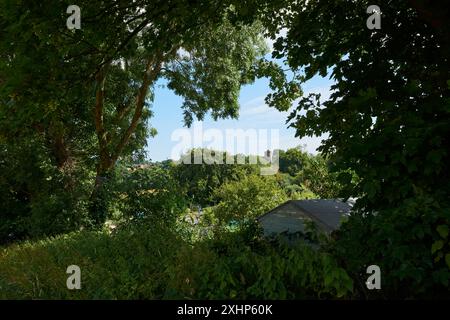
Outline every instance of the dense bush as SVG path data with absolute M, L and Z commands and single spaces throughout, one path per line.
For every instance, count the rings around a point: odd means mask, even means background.
M 87 222 L 87 215 L 86 204 L 90 185 L 89 172 L 86 168 L 76 167 L 69 164 L 63 167 L 57 166 L 42 137 L 29 137 L 23 141 L 15 141 L 11 143 L 0 141 L 0 244 L 21 240 L 49 236 L 77 230 Z
M 160 298 L 164 292 L 165 284 L 165 266 L 166 262 L 181 244 L 180 239 L 167 229 L 154 225 L 129 228 L 110 235 L 103 233 L 87 232 L 75 233 L 32 243 L 28 242 L 3 249 L 0 254 L 0 298 L 17 299 L 97 299 Z M 68 290 L 66 286 L 67 275 L 66 268 L 70 265 L 78 265 L 81 269 L 81 290 Z
M 130 220 L 143 219 L 162 222 L 169 224 L 173 224 L 178 216 L 186 209 L 187 203 L 185 195 L 178 182 L 174 180 L 169 170 L 160 166 L 151 164 L 140 167 L 136 167 L 120 168 L 116 170 L 114 181 L 109 188 L 110 193 L 109 197 L 114 208 L 117 211 L 116 218 Z
M 450 297 L 450 244 L 449 240 L 450 210 L 448 203 L 437 202 L 432 196 L 418 195 L 417 198 L 407 199 L 396 208 L 383 210 L 373 214 L 354 213 L 337 234 L 337 240 L 332 249 L 333 253 L 355 280 L 355 286 L 358 298 L 439 298 Z M 367 277 L 366 268 L 370 265 L 378 265 L 381 270 L 382 290 L 367 290 L 364 281 Z
M 352 289 L 352 282 L 344 270 L 338 267 L 331 256 L 304 246 L 291 248 L 281 244 L 274 247 L 251 232 L 222 234 L 218 239 L 189 245 L 173 232 L 163 226 L 143 224 L 122 229 L 111 235 L 103 233 L 86 232 L 76 233 L 33 243 L 29 242 L 8 247 L 0 251 L 0 299 L 122 299 L 199 298 L 217 299 L 272 298 L 334 298 L 349 295 Z M 81 290 L 67 290 L 66 285 L 66 267 L 74 264 L 81 268 Z
M 175 261 L 169 269 L 170 283 L 168 284 L 170 297 L 181 298 L 208 299 L 279 299 L 334 298 L 351 296 L 353 283 L 345 270 L 339 267 L 331 256 L 300 243 L 293 247 L 281 242 L 270 244 L 263 240 L 244 238 L 234 233 L 226 233 L 217 239 L 201 243 L 193 247 L 184 247 L 178 253 Z

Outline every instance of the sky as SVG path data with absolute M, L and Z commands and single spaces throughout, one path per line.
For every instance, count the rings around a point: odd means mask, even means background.
M 238 153 L 263 155 L 265 150 L 285 149 L 301 146 L 308 152 L 314 154 L 323 137 L 313 137 L 295 138 L 295 129 L 287 127 L 286 120 L 290 112 L 281 112 L 266 105 L 264 99 L 271 90 L 268 85 L 269 79 L 257 79 L 253 84 L 243 86 L 239 95 L 240 110 L 238 119 L 221 119 L 214 121 L 209 115 L 201 122 L 194 122 L 190 129 L 184 128 L 182 109 L 183 98 L 175 94 L 165 86 L 167 80 L 161 79 L 155 84 L 155 95 L 152 110 L 154 115 L 150 120 L 150 125 L 156 129 L 158 133 L 155 137 L 148 137 L 146 150 L 148 159 L 152 161 L 161 161 L 169 159 L 177 160 L 182 152 L 194 147 L 204 147 L 227 152 L 234 154 Z M 304 84 L 302 88 L 305 94 L 312 93 L 321 93 L 321 100 L 326 99 L 330 93 L 331 80 L 317 76 Z M 243 139 L 238 136 L 243 133 L 248 135 Z

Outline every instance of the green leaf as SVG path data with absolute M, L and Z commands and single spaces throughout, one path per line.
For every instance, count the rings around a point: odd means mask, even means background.
M 436 229 L 440 236 L 445 239 L 448 237 L 449 231 L 449 227 L 446 225 L 439 225 Z
M 447 253 L 445 256 L 445 261 L 448 267 L 450 268 L 450 253 Z
M 439 241 L 434 242 L 431 249 L 431 252 L 434 253 L 439 250 L 443 248 L 444 242 L 441 240 L 437 240 Z

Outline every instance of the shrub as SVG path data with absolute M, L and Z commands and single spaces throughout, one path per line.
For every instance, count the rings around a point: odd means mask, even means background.
M 163 298 L 244 299 L 331 298 L 348 296 L 352 289 L 352 282 L 344 270 L 338 267 L 331 256 L 302 245 L 292 248 L 282 244 L 275 246 L 259 238 L 255 230 L 247 229 L 241 232 L 223 233 L 216 239 L 189 245 L 163 225 L 127 225 L 111 235 L 99 232 L 80 232 L 39 241 L 10 246 L 0 251 L 0 299 L 158 299 Z M 66 268 L 74 264 L 81 268 L 81 290 L 68 290 L 66 286 Z
M 0 299 L 140 299 L 145 298 L 152 299 L 161 297 L 165 287 L 165 267 L 166 261 L 182 244 L 181 240 L 162 226 L 156 225 L 152 227 L 135 226 L 121 230 L 111 236 L 104 233 L 88 232 L 74 233 L 37 242 L 27 242 L 20 245 L 14 245 L 3 249 L 0 253 Z M 66 270 L 68 266 L 75 264 L 81 268 L 81 290 L 68 290 L 66 286 L 67 275 Z
M 419 194 L 416 198 L 407 199 L 395 208 L 381 210 L 375 214 L 367 214 L 357 213 L 353 214 L 336 235 L 337 241 L 331 249 L 339 261 L 355 280 L 355 285 L 359 297 L 377 298 L 415 298 L 450 297 L 449 291 L 450 277 L 450 246 L 448 232 L 448 227 L 450 223 L 450 206 L 442 202 L 437 202 L 433 197 Z M 366 268 L 372 264 L 379 265 L 381 273 L 382 290 L 367 290 L 364 281 L 367 277 Z
M 316 251 L 300 242 L 295 248 L 279 243 L 274 247 L 263 241 L 256 247 L 252 247 L 242 241 L 230 240 L 230 234 L 226 240 L 207 242 L 201 243 L 193 247 L 184 247 L 177 255 L 175 263 L 171 265 L 169 288 L 166 297 L 174 298 L 207 299 L 283 299 L 338 298 L 350 296 L 352 291 L 352 281 L 343 268 L 338 267 L 336 261 L 328 254 Z M 235 232 L 231 237 L 236 238 Z
M 88 169 L 71 164 L 60 168 L 56 166 L 42 138 L 28 138 L 23 141 L 8 142 L 0 141 L 0 245 L 26 239 L 34 239 L 61 234 L 77 230 L 88 222 L 86 205 L 91 183 Z
M 178 216 L 186 209 L 187 203 L 178 183 L 172 177 L 168 170 L 156 165 L 152 165 L 144 168 L 123 169 L 116 173 L 115 184 L 110 187 L 113 197 L 113 202 L 122 217 L 127 219 L 142 220 L 163 221 L 167 224 L 173 224 Z
M 240 222 L 248 220 L 252 220 L 269 210 L 286 201 L 287 197 L 285 193 L 279 186 L 275 178 L 271 176 L 268 177 L 256 175 L 251 175 L 245 177 L 239 181 L 234 181 L 223 184 L 220 188 L 215 191 L 215 196 L 219 201 L 218 205 L 213 209 L 215 214 L 220 221 L 225 224 L 232 222 Z

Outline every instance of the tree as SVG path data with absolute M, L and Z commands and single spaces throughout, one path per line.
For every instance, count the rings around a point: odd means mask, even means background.
M 0 64 L 1 102 L 5 106 L 0 115 L 2 135 L 13 137 L 15 133 L 48 136 L 50 144 L 54 146 L 54 158 L 58 167 L 82 161 L 95 161 L 96 177 L 91 198 L 91 214 L 93 222 L 99 226 L 106 218 L 102 187 L 119 159 L 133 154 L 144 147 L 147 136 L 156 133 L 147 123 L 151 115 L 152 87 L 160 77 L 167 78 L 170 88 L 185 99 L 183 106 L 186 124 L 189 125 L 194 117 L 202 119 L 209 110 L 214 118 L 238 116 L 238 94 L 241 85 L 251 83 L 255 77 L 277 74 L 276 84 L 284 83 L 282 74 L 275 64 L 260 60 L 266 51 L 261 25 L 255 22 L 249 8 L 259 10 L 251 3 L 240 4 L 234 1 L 193 2 L 184 0 L 164 1 L 130 1 L 121 0 L 113 2 L 97 1 L 81 1 L 76 4 L 81 8 L 82 26 L 80 30 L 67 30 L 65 3 L 39 3 L 28 1 L 20 6 L 11 1 L 4 1 L 1 6 L 1 25 L 5 32 L 0 44 L 2 59 Z
M 196 206 L 199 205 L 203 207 L 217 204 L 218 200 L 214 196 L 215 191 L 219 189 L 222 184 L 233 181 L 239 181 L 249 174 L 256 173 L 258 169 L 257 165 L 252 165 L 248 164 L 248 156 L 245 164 L 237 164 L 237 156 L 232 156 L 224 152 L 202 149 L 193 149 L 182 155 L 180 160 L 172 169 L 172 174 L 179 184 L 183 186 L 191 204 Z M 212 158 L 210 162 L 205 158 L 209 154 L 216 159 L 215 153 L 220 154 L 222 158 L 222 163 L 215 163 Z M 196 153 L 206 155 L 202 159 L 201 163 L 194 163 Z M 227 164 L 227 157 L 233 157 L 233 163 Z
M 388 207 L 400 200 L 414 195 L 419 189 L 435 193 L 435 186 L 439 184 L 441 190 L 449 190 L 449 172 L 445 168 L 449 155 L 445 147 L 449 134 L 449 86 L 450 72 L 448 66 L 449 49 L 448 26 L 444 23 L 439 29 L 422 19 L 422 13 L 406 2 L 400 3 L 386 0 L 379 3 L 382 13 L 382 29 L 369 30 L 366 26 L 366 9 L 370 3 L 363 0 L 356 5 L 350 1 L 307 2 L 299 1 L 298 8 L 278 23 L 290 28 L 286 36 L 276 40 L 274 57 L 286 55 L 289 66 L 294 69 L 305 68 L 305 73 L 299 80 L 306 81 L 317 74 L 324 76 L 331 67 L 331 76 L 335 83 L 332 87 L 333 93 L 328 101 L 320 103 L 315 94 L 302 98 L 297 108 L 290 117 L 291 125 L 297 128 L 297 136 L 330 134 L 319 149 L 326 155 L 332 155 L 336 168 L 353 169 L 360 178 L 354 190 L 355 195 L 362 196 L 359 203 L 367 208 Z
M 249 175 L 238 181 L 231 181 L 222 185 L 221 187 L 215 190 L 215 195 L 219 202 L 214 208 L 213 212 L 222 224 L 227 224 L 231 222 L 239 223 L 252 221 L 264 213 L 274 208 L 287 200 L 287 196 L 278 184 L 275 177 L 271 176 L 261 176 L 255 175 Z
M 285 151 L 283 150 L 279 150 L 279 171 L 290 174 L 291 176 L 295 176 L 298 172 L 302 170 L 306 164 L 308 160 L 308 153 L 304 152 L 299 148 L 291 148 Z
M 303 190 L 303 196 L 310 197 L 315 195 L 321 198 L 336 198 L 340 196 L 342 192 L 342 186 L 339 180 L 339 175 L 344 173 L 330 172 L 331 162 L 320 154 L 314 155 L 304 152 L 299 148 L 292 148 L 285 151 L 279 149 L 279 161 L 280 171 L 289 174 L 292 178 L 291 184 L 296 187 L 295 193 L 290 192 L 293 196 L 302 195 Z
M 295 179 L 297 183 L 305 185 L 310 190 L 321 198 L 338 198 L 342 193 L 343 187 L 339 180 L 339 175 L 345 173 L 341 172 L 330 172 L 330 162 L 321 155 L 319 154 L 314 156 L 310 155 L 303 168 L 296 176 Z
M 134 166 L 127 167 L 117 166 L 114 175 L 114 184 L 108 188 L 114 199 L 112 202 L 119 212 L 119 219 L 131 221 L 135 222 L 142 221 L 153 223 L 157 222 L 162 225 L 172 226 L 180 215 L 187 207 L 186 197 L 178 182 L 171 175 L 170 170 L 151 164 L 140 166 Z
M 344 175 L 342 181 L 351 186 L 349 195 L 358 196 L 355 213 L 338 237 L 337 246 L 342 262 L 353 271 L 356 277 L 361 277 L 366 266 L 376 262 L 387 275 L 382 293 L 366 292 L 362 283 L 360 294 L 380 296 L 408 297 L 431 296 L 447 293 L 450 276 L 450 264 L 443 259 L 450 249 L 444 243 L 442 230 L 450 225 L 450 172 L 447 165 L 450 160 L 448 149 L 450 133 L 450 56 L 449 27 L 450 16 L 448 7 L 429 1 L 399 1 L 385 0 L 377 3 L 381 10 L 381 29 L 369 30 L 366 25 L 368 1 L 306 1 L 299 1 L 284 15 L 274 14 L 265 21 L 273 26 L 272 33 L 276 33 L 277 27 L 287 27 L 287 34 L 278 38 L 275 44 L 274 57 L 287 57 L 287 62 L 293 70 L 305 70 L 297 81 L 304 82 L 316 75 L 326 76 L 330 70 L 334 83 L 330 98 L 322 104 L 315 93 L 303 97 L 289 119 L 298 136 L 329 134 L 319 149 L 333 162 L 334 170 L 353 170 L 359 178 L 352 181 L 350 174 Z

